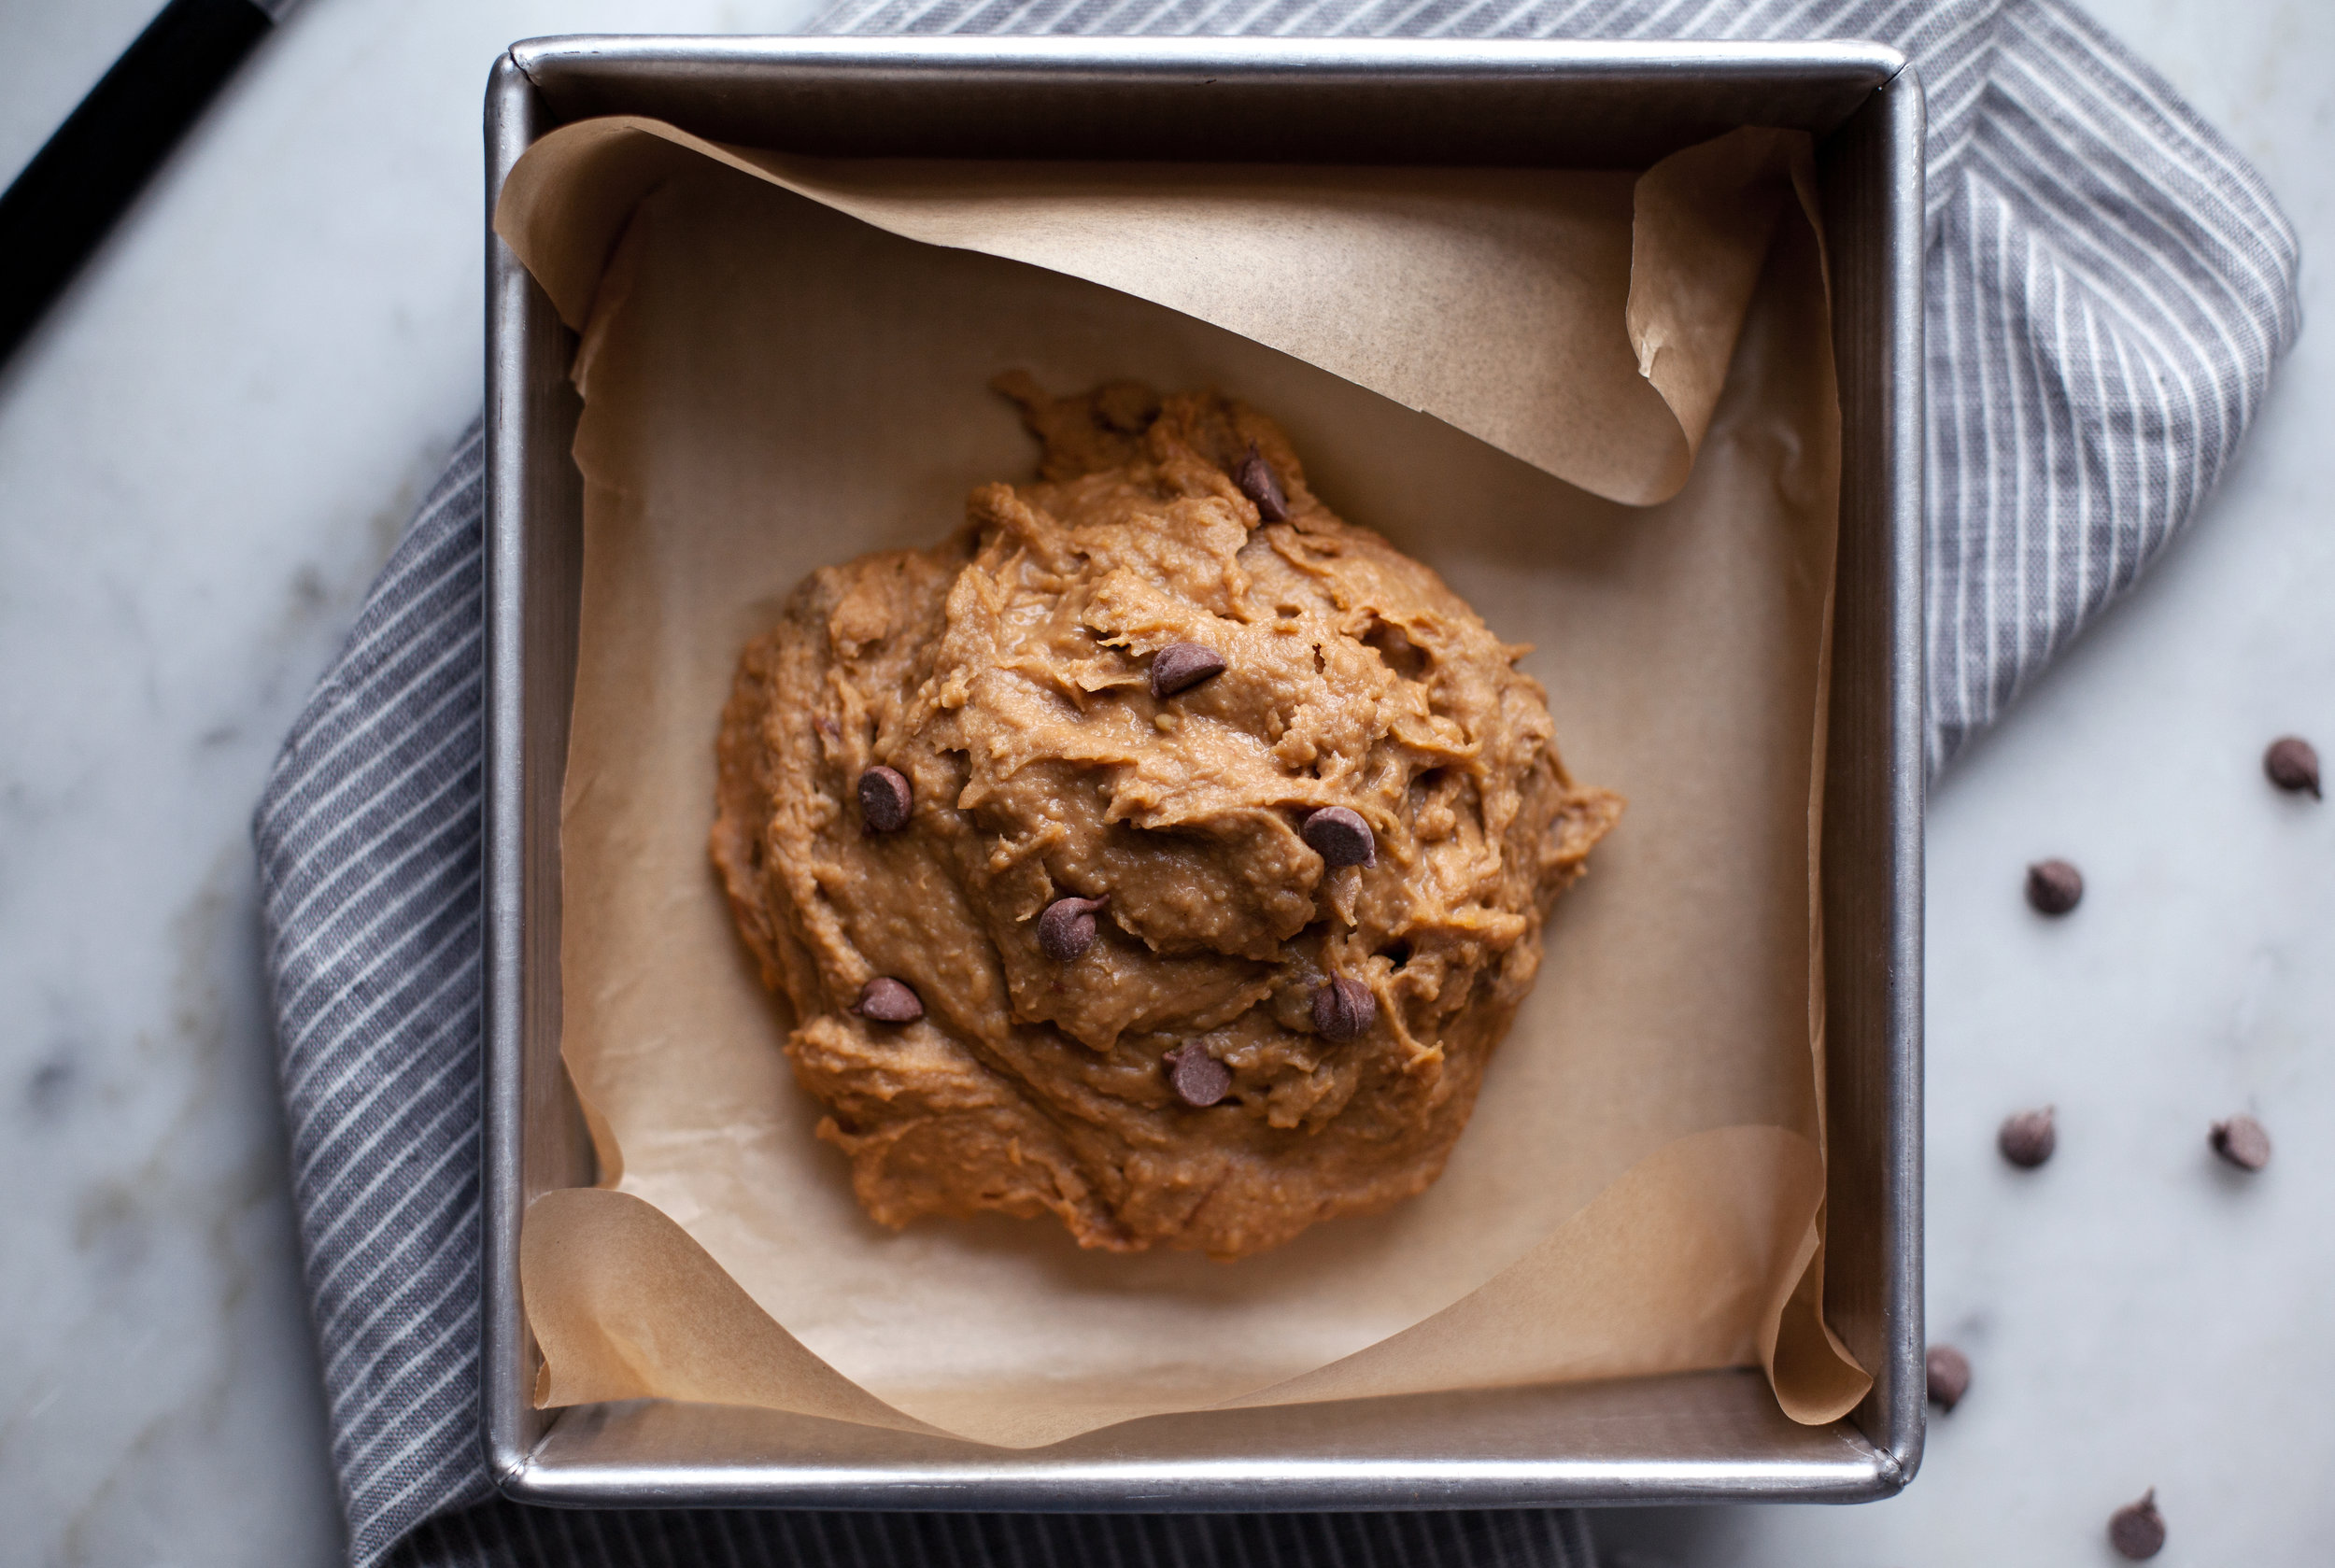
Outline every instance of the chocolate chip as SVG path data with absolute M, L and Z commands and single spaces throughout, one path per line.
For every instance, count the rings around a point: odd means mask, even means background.
M 1272 467 L 1262 456 L 1255 445 L 1252 444 L 1233 473 L 1236 485 L 1256 507 L 1261 518 L 1267 523 L 1284 521 L 1289 516 L 1285 494 Z
M 2076 868 L 2066 860 L 2049 859 L 2029 866 L 2026 888 L 2027 899 L 2035 910 L 2047 915 L 2064 915 L 2080 902 L 2084 888 L 2083 878 Z
M 911 817 L 913 797 L 911 783 L 902 773 L 885 765 L 868 768 L 858 778 L 856 788 L 866 830 L 871 833 L 889 833 L 906 826 Z
M 909 985 L 894 978 L 880 976 L 870 980 L 863 987 L 855 1010 L 862 1016 L 873 1021 L 889 1024 L 908 1024 L 924 1017 L 924 1008 L 916 992 Z
M 1154 655 L 1150 671 L 1150 685 L 1154 699 L 1165 699 L 1222 673 L 1227 666 L 1220 654 L 1200 643 L 1185 642 L 1168 644 Z
M 2307 741 L 2290 736 L 2274 741 L 2264 756 L 2264 769 L 2267 776 L 2279 789 L 2291 793 L 2307 791 L 2315 798 L 2322 798 L 2319 762 L 2314 749 Z
M 1318 809 L 1308 815 L 1301 827 L 1301 836 L 1330 868 L 1375 865 L 1375 839 L 1367 822 L 1357 812 L 1346 807 L 1336 806 Z
M 2261 1123 L 2249 1116 L 2241 1114 L 2213 1124 L 2208 1140 L 2215 1152 L 2233 1165 L 2247 1171 L 2258 1171 L 2268 1164 L 2271 1151 L 2271 1140 Z
M 2116 1511 L 2109 1521 L 2108 1535 L 2113 1548 L 2128 1560 L 2142 1561 L 2155 1557 L 2165 1544 L 2167 1533 L 2165 1523 L 2154 1502 L 2153 1487 L 2143 1498 Z
M 1037 938 L 1040 947 L 1050 959 L 1068 964 L 1083 954 L 1093 944 L 1097 936 L 1096 913 L 1105 908 L 1109 899 L 1068 897 L 1051 902 L 1038 920 Z
M 1998 1140 L 2001 1152 L 2007 1161 L 2022 1168 L 2034 1168 L 2046 1162 L 2056 1150 L 2055 1108 L 2046 1107 L 2041 1109 L 2019 1112 L 2002 1123 Z
M 1967 1391 L 1971 1378 L 1971 1366 L 1965 1355 L 1950 1344 L 1939 1344 L 1929 1347 L 1926 1357 L 1927 1398 L 1950 1414 Z
M 1189 1042 L 1166 1053 L 1162 1060 L 1169 1074 L 1171 1083 L 1178 1096 L 1193 1108 L 1205 1108 L 1218 1104 L 1228 1095 L 1232 1081 L 1232 1071 L 1196 1042 Z
M 1341 1041 L 1357 1038 L 1369 1031 L 1376 1020 L 1378 1006 L 1374 994 L 1361 982 L 1348 977 L 1334 977 L 1314 995 L 1311 1016 L 1317 1032 L 1329 1039 Z

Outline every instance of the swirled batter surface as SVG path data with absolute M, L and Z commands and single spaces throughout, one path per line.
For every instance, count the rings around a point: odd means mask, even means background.
M 1539 968 L 1544 914 L 1621 812 L 1620 798 L 1567 778 L 1541 686 L 1436 573 L 1323 506 L 1278 426 L 1235 400 L 1118 383 L 1059 400 L 1016 375 L 1000 381 L 1045 447 L 1037 482 L 974 490 L 964 529 L 936 549 L 875 554 L 814 573 L 743 656 L 719 737 L 719 809 L 711 844 L 742 935 L 798 1019 L 786 1049 L 870 1213 L 894 1226 L 928 1214 L 1055 1214 L 1083 1246 L 1132 1251 L 1164 1244 L 1232 1259 L 1282 1243 L 1321 1219 L 1383 1209 L 1432 1183 L 1468 1119 L 1484 1067 Z

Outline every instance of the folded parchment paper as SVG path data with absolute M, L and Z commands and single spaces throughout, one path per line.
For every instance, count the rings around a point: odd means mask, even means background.
M 563 813 L 563 1052 L 596 1137 L 603 1186 L 544 1195 L 525 1217 L 521 1277 L 547 1405 L 649 1395 L 746 1403 L 1020 1447 L 1168 1410 L 1763 1363 L 1795 1419 L 1833 1420 L 1868 1383 L 1821 1321 L 1820 989 L 1813 850 L 1838 476 L 1838 412 L 1804 136 L 1751 129 L 1627 172 L 829 162 L 713 147 L 650 121 L 607 119 L 559 130 L 526 154 L 504 189 L 497 226 L 577 329 L 586 536 L 580 658 Z M 1284 1250 L 1227 1266 L 1189 1256 L 1083 1254 L 1050 1222 L 924 1222 L 896 1235 L 865 1218 L 780 1052 L 785 1010 L 758 987 L 708 866 L 715 728 L 739 649 L 806 571 L 872 548 L 931 544 L 955 526 L 971 486 L 1033 472 L 1035 448 L 984 383 L 1012 366 L 1062 391 L 1117 375 L 1234 391 L 1283 422 L 1324 500 L 1439 569 L 1505 638 L 1533 643 L 1570 769 L 1629 796 L 1630 812 L 1551 921 L 1547 962 L 1440 1183 L 1390 1215 L 1322 1224 Z

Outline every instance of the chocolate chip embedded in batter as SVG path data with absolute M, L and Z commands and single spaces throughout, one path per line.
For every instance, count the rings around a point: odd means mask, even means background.
M 1106 907 L 1109 897 L 1091 899 L 1069 896 L 1049 904 L 1038 921 L 1037 940 L 1046 955 L 1056 962 L 1068 963 L 1080 957 L 1093 945 L 1097 933 L 1095 914 Z
M 2055 1108 L 2046 1107 L 2040 1109 L 2017 1113 L 2003 1122 L 1999 1132 L 1999 1148 L 2004 1158 L 2018 1167 L 2032 1169 L 2046 1162 L 2056 1150 Z
M 856 785 L 867 831 L 885 834 L 906 826 L 913 811 L 913 785 L 903 774 L 887 766 L 874 766 L 862 772 Z
M 2155 1557 L 2164 1546 L 2167 1533 L 2165 1522 L 2154 1501 L 2153 1487 L 2142 1499 L 2117 1510 L 2111 1518 L 2108 1528 L 2109 1540 L 2114 1549 L 2128 1560 L 2142 1561 Z
M 1349 808 L 1337 806 L 1319 809 L 1309 814 L 1301 827 L 1301 836 L 1330 868 L 1375 865 L 1375 840 L 1370 826 L 1359 813 Z
M 889 1024 L 908 1024 L 922 1018 L 925 1010 L 917 993 L 906 983 L 891 977 L 879 976 L 870 980 L 863 987 L 855 1010 L 863 1016 L 873 1021 Z
M 1940 1344 L 1928 1347 L 1926 1356 L 1927 1398 L 1950 1413 L 1968 1391 L 1972 1370 L 1966 1356 L 1952 1345 Z
M 1150 685 L 1154 699 L 1165 699 L 1222 673 L 1227 666 L 1222 656 L 1201 643 L 1184 642 L 1168 644 L 1154 655 L 1150 671 Z
M 2050 859 L 2029 866 L 2026 894 L 2031 906 L 2042 913 L 2056 916 L 2067 913 L 2080 902 L 2084 889 L 2083 879 L 2077 868 L 2065 860 Z
M 1365 983 L 1348 977 L 1334 977 L 1316 993 L 1312 1005 L 1312 1016 L 1316 1031 L 1327 1038 L 1342 1041 L 1357 1038 L 1367 1033 L 1377 1019 L 1378 1005 L 1374 995 Z
M 2209 1137 L 2210 1145 L 2215 1153 L 2233 1165 L 2249 1172 L 2263 1169 L 2271 1159 L 2271 1146 L 2266 1130 L 2258 1121 L 2247 1115 L 2240 1114 L 2214 1124 Z
M 1231 1070 L 1196 1042 L 1189 1042 L 1166 1053 L 1163 1060 L 1177 1095 L 1192 1108 L 1202 1109 L 1218 1104 L 1228 1095 L 1232 1081 Z
M 2289 736 L 2274 741 L 2264 756 L 2264 772 L 2276 787 L 2288 793 L 2308 792 L 2315 798 L 2322 798 L 2319 761 L 2314 749 L 2309 742 L 2298 737 Z
M 1285 494 L 1272 467 L 1263 457 L 1255 445 L 1252 444 L 1234 472 L 1234 482 L 1257 508 L 1260 517 L 1267 523 L 1284 521 L 1289 516 Z

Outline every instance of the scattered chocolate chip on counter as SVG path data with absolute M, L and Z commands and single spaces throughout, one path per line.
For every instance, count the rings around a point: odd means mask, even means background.
M 2127 1560 L 2143 1561 L 2155 1557 L 2164 1546 L 2167 1533 L 2164 1519 L 2155 1504 L 2153 1487 L 2143 1498 L 2116 1511 L 2109 1520 L 2108 1533 L 2111 1546 Z
M 1367 1033 L 1375 1022 L 1378 1009 L 1374 994 L 1361 982 L 1348 977 L 1334 977 L 1315 994 L 1311 1012 L 1317 1033 L 1328 1038 L 1340 1041 L 1357 1038 Z
M 1107 906 L 1108 897 L 1092 899 L 1069 896 L 1056 900 L 1047 907 L 1038 921 L 1037 940 L 1047 957 L 1063 964 L 1076 960 L 1092 947 L 1097 936 L 1096 914 Z
M 2015 1165 L 2028 1169 L 2037 1167 L 2050 1159 L 2056 1149 L 2055 1108 L 2046 1108 L 2017 1113 L 2006 1119 L 2001 1126 L 1997 1142 L 2002 1156 Z
M 1366 819 L 1350 808 L 1335 806 L 1319 809 L 1307 815 L 1300 833 L 1306 843 L 1316 852 L 1329 868 L 1375 865 L 1375 838 Z
M 1285 494 L 1272 467 L 1262 456 L 1255 445 L 1252 444 L 1233 474 L 1236 485 L 1255 505 L 1262 519 L 1268 523 L 1283 522 L 1289 516 Z
M 1163 1058 L 1176 1094 L 1186 1105 L 1202 1109 L 1220 1103 L 1229 1092 L 1233 1079 L 1230 1069 L 1196 1042 L 1189 1042 L 1166 1053 Z
M 1967 1392 L 1971 1379 L 1971 1365 L 1965 1355 L 1953 1346 L 1942 1343 L 1929 1347 L 1926 1357 L 1927 1397 L 1950 1414 Z
M 2080 872 L 2072 863 L 2059 859 L 2049 859 L 2031 865 L 2028 869 L 2026 895 L 2031 906 L 2040 912 L 2053 916 L 2063 915 L 2075 908 L 2082 898 L 2085 884 Z
M 908 984 L 891 977 L 879 976 L 868 982 L 862 989 L 855 1010 L 862 1016 L 876 1022 L 890 1024 L 908 1024 L 922 1018 L 925 1010 L 917 993 Z
M 862 772 L 856 785 L 866 830 L 871 833 L 890 833 L 906 826 L 912 814 L 913 797 L 912 784 L 902 773 L 887 766 L 872 766 Z
M 2266 751 L 2263 763 L 2266 775 L 2276 787 L 2289 793 L 2307 792 L 2315 798 L 2323 798 L 2318 757 L 2314 747 L 2307 741 L 2289 735 L 2276 740 Z
M 2270 1161 L 2272 1147 L 2266 1130 L 2259 1122 L 2250 1116 L 2240 1114 L 2214 1124 L 2209 1135 L 2209 1142 L 2215 1152 L 2232 1165 L 2250 1172 L 2262 1170 Z
M 1153 657 L 1150 671 L 1150 687 L 1154 699 L 1163 699 L 1182 692 L 1223 672 L 1227 665 L 1220 654 L 1200 643 L 1185 642 L 1168 644 Z

